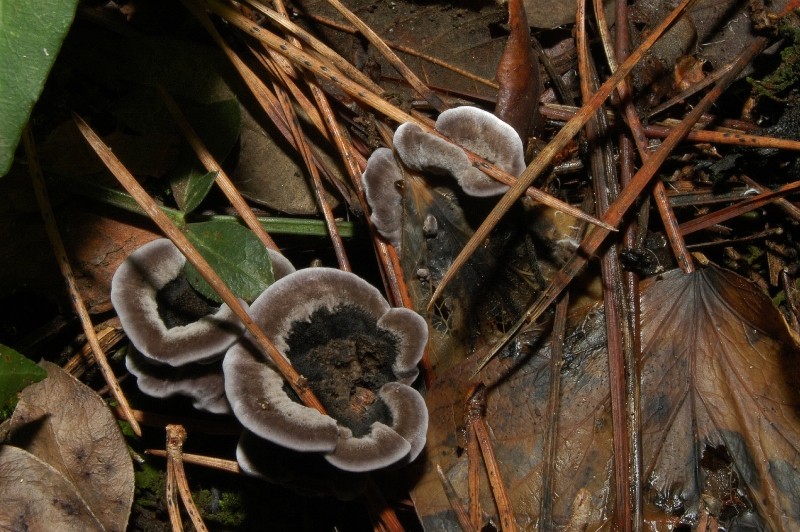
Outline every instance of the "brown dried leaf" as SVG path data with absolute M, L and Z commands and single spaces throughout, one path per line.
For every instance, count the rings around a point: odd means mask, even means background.
M 87 208 L 85 200 L 75 200 L 55 205 L 56 220 L 76 276 L 82 298 L 91 313 L 99 313 L 111 310 L 109 295 L 111 277 L 121 262 L 134 250 L 159 236 L 148 227 L 136 226 L 142 219 L 133 216 L 119 215 L 112 218 Z M 66 293 L 63 277 L 61 276 L 39 213 L 16 212 L 0 213 L 0 254 L 4 259 L 4 266 L 0 271 L 0 298 L 25 287 L 43 297 L 54 297 Z M 0 192 L 7 192 L 4 179 L 0 186 Z M 26 242 L 25 247 L 18 244 L 22 241 Z M 27 194 L 20 201 L 27 201 Z
M 387 42 L 404 46 L 436 58 L 488 80 L 492 80 L 505 40 L 496 38 L 491 33 L 505 18 L 504 8 L 492 2 L 471 3 L 467 5 L 460 3 L 376 2 L 372 0 L 350 0 L 346 5 Z M 396 71 L 370 46 L 366 51 L 357 37 L 332 30 L 321 24 L 315 26 L 326 42 L 352 63 L 375 78 L 384 77 L 380 84 L 393 95 L 402 94 L 412 100 L 416 96 L 407 90 Z M 399 51 L 398 56 L 430 87 L 458 93 L 475 94 L 485 97 L 494 97 L 495 89 L 484 84 L 473 81 L 431 62 Z M 297 3 L 304 12 L 342 22 L 342 17 L 324 0 L 303 0 Z
M 541 89 L 539 63 L 532 50 L 529 27 L 525 9 L 522 0 L 511 0 L 508 2 L 510 34 L 497 68 L 496 77 L 499 84 L 495 114 L 515 129 L 525 144 L 529 135 L 538 124 L 538 102 Z
M 565 351 L 568 355 L 562 370 L 562 397 L 570 399 L 562 402 L 559 414 L 559 436 L 555 464 L 543 464 L 543 437 L 547 430 L 550 350 L 543 339 L 528 338 L 525 350 L 514 357 L 498 358 L 491 362 L 481 374 L 485 381 L 497 381 L 506 370 L 511 375 L 489 390 L 485 416 L 503 480 L 507 486 L 517 524 L 524 529 L 534 529 L 538 519 L 545 467 L 555 467 L 553 491 L 560 495 L 554 498 L 553 516 L 555 525 L 564 526 L 573 511 L 573 500 L 582 489 L 591 493 L 589 509 L 583 508 L 590 531 L 601 527 L 605 521 L 611 474 L 611 430 L 603 317 L 602 313 L 591 313 L 566 339 Z M 435 470 L 436 463 L 440 465 L 465 502 L 467 492 L 467 461 L 461 436 L 464 399 L 480 357 L 479 353 L 439 377 L 426 397 L 430 415 L 425 473 L 412 493 L 416 508 L 427 530 L 460 530 Z M 484 474 L 480 490 L 484 521 L 497 516 L 488 481 Z
M 0 450 L 0 528 L 7 530 L 25 530 L 31 532 L 57 530 L 80 530 L 84 531 L 103 530 L 102 526 L 70 482 L 57 470 L 26 451 L 9 445 L 1 445 Z
M 648 491 L 667 505 L 683 501 L 688 510 L 701 494 L 709 495 L 709 473 L 697 467 L 707 452 L 723 447 L 757 511 L 772 530 L 800 530 L 800 399 L 797 389 L 800 366 L 797 343 L 772 304 L 753 284 L 727 271 L 706 268 L 691 275 L 673 271 L 647 284 L 642 302 L 643 346 L 642 390 L 643 438 Z M 719 500 L 731 495 L 711 493 Z
M 428 319 L 430 333 L 429 356 L 437 374 L 462 361 L 473 349 L 476 343 L 490 342 L 511 325 L 533 296 L 533 286 L 513 269 L 523 270 L 529 257 L 520 251 L 521 241 L 517 232 L 504 223 L 497 231 L 496 237 L 479 248 L 468 265 L 456 277 L 430 312 L 426 310 L 433 289 L 441 280 L 456 255 L 474 233 L 473 226 L 486 210 L 488 200 L 459 195 L 445 186 L 433 186 L 420 176 L 405 172 L 403 184 L 403 204 L 402 263 L 408 289 L 417 311 Z
M 237 166 L 232 173 L 231 178 L 243 196 L 253 201 L 279 211 L 299 215 L 312 215 L 317 213 L 317 204 L 307 172 L 293 148 L 287 145 L 276 128 L 270 126 L 265 129 L 245 110 L 243 110 L 242 121 L 241 144 Z M 319 139 L 312 137 L 309 141 L 316 155 L 329 162 L 328 167 L 338 173 L 340 169 L 331 157 L 318 147 Z M 334 209 L 338 204 L 338 199 L 327 193 L 326 198 Z M 334 176 L 341 181 L 343 177 L 339 174 Z
M 660 530 L 667 517 L 693 522 L 703 504 L 716 499 L 727 512 L 728 525 L 748 523 L 775 531 L 800 529 L 800 425 L 797 389 L 800 349 L 770 301 L 749 282 L 729 272 L 709 267 L 688 275 L 675 270 L 645 284 L 642 291 L 643 355 L 640 363 L 644 474 L 648 525 Z M 609 395 L 602 312 L 591 313 L 570 328 L 565 347 L 555 464 L 542 464 L 542 448 L 548 425 L 549 351 L 545 340 L 512 357 L 494 360 L 481 375 L 484 381 L 496 381 L 502 367 L 517 367 L 489 392 L 486 415 L 504 481 L 509 489 L 517 523 L 531 529 L 538 523 L 544 468 L 553 468 L 553 522 L 544 526 L 557 529 L 576 523 L 591 530 L 607 527 L 614 497 Z M 474 356 L 440 377 L 426 397 L 431 415 L 425 471 L 413 494 L 418 513 L 428 529 L 458 529 L 434 468 L 440 463 L 461 497 L 466 498 L 466 455 L 459 451 L 464 398 L 476 363 Z M 484 518 L 496 517 L 496 510 L 485 478 L 481 487 Z
M 57 470 L 72 484 L 106 530 L 125 530 L 133 498 L 134 480 L 132 462 L 123 437 L 117 423 L 104 401 L 92 390 L 54 364 L 44 361 L 40 364 L 48 371 L 48 377 L 42 381 L 30 386 L 23 391 L 11 420 L 11 440 Z

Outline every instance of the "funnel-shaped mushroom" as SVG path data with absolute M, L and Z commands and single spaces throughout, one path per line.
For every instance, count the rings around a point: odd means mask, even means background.
M 230 414 L 231 410 L 225 394 L 224 385 L 224 379 L 221 367 L 221 359 L 205 363 L 194 363 L 179 367 L 172 367 L 167 365 L 155 363 L 137 351 L 134 345 L 130 345 L 126 357 L 126 366 L 129 372 L 137 378 L 137 386 L 144 393 L 155 398 L 166 398 L 174 396 L 182 396 L 189 397 L 192 401 L 194 408 L 216 414 Z
M 511 175 L 519 176 L 525 168 L 523 143 L 519 136 L 513 128 L 492 114 L 474 107 L 464 106 L 447 110 L 441 113 L 436 122 L 436 130 L 459 145 L 491 162 Z M 508 187 L 486 175 L 470 163 L 464 151 L 441 138 L 426 132 L 414 124 L 406 123 L 397 128 L 393 141 L 398 155 L 403 164 L 416 171 L 451 175 L 456 178 L 465 193 L 474 196 L 492 196 L 504 193 Z
M 112 278 L 111 291 L 111 300 L 129 339 L 144 356 L 155 361 L 175 366 L 212 359 L 222 353 L 242 334 L 244 327 L 226 304 L 215 309 L 191 291 L 183 275 L 184 257 L 169 239 L 157 239 L 137 249 L 119 267 Z
M 223 363 L 226 392 L 235 415 L 245 427 L 260 437 L 295 450 L 323 452 L 329 462 L 347 471 L 366 471 L 414 460 L 424 445 L 428 419 L 426 407 L 419 393 L 408 385 L 417 375 L 416 366 L 427 342 L 426 322 L 411 310 L 391 307 L 376 288 L 354 274 L 326 268 L 311 268 L 296 272 L 274 283 L 250 307 L 251 315 L 279 350 L 284 353 L 327 409 L 328 415 L 302 405 L 288 392 L 280 375 L 257 349 L 247 335 L 228 350 Z
M 377 231 L 391 244 L 399 251 L 401 242 L 402 229 L 401 204 L 402 198 L 397 184 L 402 184 L 402 173 L 390 150 L 386 148 L 377 148 L 369 158 L 362 179 L 366 197 L 372 211 L 370 219 Z

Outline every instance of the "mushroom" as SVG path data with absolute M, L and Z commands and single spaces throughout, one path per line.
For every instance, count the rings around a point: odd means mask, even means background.
M 153 397 L 163 398 L 179 395 L 190 397 L 195 408 L 217 414 L 230 414 L 231 410 L 225 394 L 221 361 L 227 348 L 239 337 L 244 327 L 225 304 L 217 310 L 193 290 L 183 274 L 184 257 L 168 239 L 158 239 L 142 246 L 129 256 L 117 270 L 112 280 L 111 298 L 124 329 L 131 342 L 126 358 L 126 365 L 131 374 L 137 377 L 137 385 L 142 392 Z M 277 251 L 269 250 L 275 279 L 281 278 L 295 271 L 294 265 Z
M 425 132 L 414 123 L 403 123 L 396 131 L 393 141 L 398 155 L 403 164 L 416 171 L 453 175 L 467 194 L 480 197 L 492 196 L 504 193 L 509 187 L 494 180 L 472 165 L 464 151 L 436 135 Z M 492 114 L 474 107 L 463 106 L 443 111 L 436 121 L 435 127 L 437 131 L 459 145 L 491 162 L 511 175 L 519 176 L 525 168 L 523 142 L 513 128 Z
M 418 376 L 416 366 L 427 342 L 426 322 L 412 310 L 391 307 L 376 288 L 354 274 L 328 268 L 309 268 L 292 274 L 274 283 L 253 302 L 249 312 L 255 321 L 304 378 L 328 411 L 326 415 L 301 404 L 284 385 L 283 379 L 259 351 L 248 334 L 229 349 L 223 362 L 226 392 L 234 414 L 245 427 L 261 438 L 295 450 L 321 452 L 330 463 L 346 471 L 366 471 L 412 461 L 423 449 L 428 421 L 427 409 L 420 394 L 408 385 Z
M 185 396 L 191 398 L 194 408 L 216 414 L 231 414 L 230 405 L 225 397 L 224 380 L 221 365 L 221 358 L 212 362 L 188 364 L 177 368 L 162 364 L 155 363 L 140 353 L 134 346 L 130 344 L 126 357 L 126 366 L 129 372 L 137 378 L 137 386 L 144 393 L 155 398 L 166 398 L 174 396 Z
M 402 197 L 398 188 L 398 184 L 402 184 L 402 173 L 390 150 L 386 148 L 377 148 L 368 160 L 366 168 L 362 176 L 362 181 L 367 201 L 372 209 L 370 220 L 378 232 L 399 252 L 401 247 L 402 219 L 400 215 Z
M 183 274 L 185 258 L 169 239 L 157 239 L 137 249 L 119 267 L 111 280 L 111 300 L 129 339 L 143 355 L 152 360 L 174 366 L 211 359 L 220 355 L 242 334 L 244 327 L 226 304 L 216 309 L 191 290 Z

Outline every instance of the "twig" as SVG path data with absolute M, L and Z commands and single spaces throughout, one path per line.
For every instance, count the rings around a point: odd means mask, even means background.
M 414 122 L 428 132 L 437 135 L 430 122 L 409 114 L 390 104 L 381 97 L 352 81 L 336 70 L 332 65 L 325 63 L 301 50 L 287 41 L 262 28 L 240 14 L 215 0 L 195 0 L 201 2 L 233 24 L 262 42 L 268 47 L 292 60 L 294 64 L 299 65 L 326 79 L 354 98 L 397 122 Z M 522 191 L 532 199 L 596 225 L 604 225 L 600 221 L 544 192 L 525 186 Z M 490 164 L 474 154 L 466 152 L 475 165 L 488 175 L 506 184 L 517 182 L 515 177 Z M 683 0 L 689 2 L 695 0 Z
M 471 521 L 452 484 L 443 471 L 440 464 L 436 463 L 436 469 L 451 507 L 456 515 L 457 520 L 463 532 L 477 532 L 478 530 Z
M 544 437 L 542 460 L 543 468 L 538 531 L 548 532 L 554 528 L 552 521 L 553 501 L 554 488 L 553 483 L 554 470 L 556 466 L 556 440 L 558 433 L 558 426 L 560 407 L 561 370 L 563 363 L 563 350 L 565 335 L 567 313 L 569 305 L 569 294 L 565 293 L 557 304 L 551 336 L 550 349 L 550 363 L 548 405 L 547 410 L 549 417 L 547 421 L 547 430 Z
M 241 474 L 242 472 L 239 466 L 238 462 L 219 458 L 186 453 L 182 453 L 182 461 L 186 463 L 236 474 Z M 167 451 L 158 449 L 146 449 L 144 454 L 166 458 L 168 455 Z
M 329 61 L 339 70 L 364 87 L 377 94 L 383 94 L 383 89 L 333 50 L 302 28 L 294 23 L 286 16 L 256 0 L 248 0 L 248 4 L 267 17 L 290 34 L 301 41 L 311 49 Z
M 312 179 L 313 188 L 318 207 L 323 215 L 340 269 L 344 271 L 352 271 L 345 251 L 343 242 L 338 232 L 332 210 L 326 198 L 321 178 L 313 157 L 309 144 L 304 135 L 298 118 L 291 101 L 283 88 L 276 81 L 273 85 L 273 90 L 277 97 L 282 112 L 300 154 Z M 271 72 L 285 83 L 288 76 L 273 63 Z
M 435 109 L 440 112 L 445 110 L 449 107 L 415 75 L 386 44 L 379 35 L 360 19 L 338 0 L 326 0 L 333 7 L 352 24 L 356 27 L 365 38 L 374 46 L 375 46 L 384 57 L 423 98 Z
M 182 522 L 175 492 L 176 488 L 196 531 L 201 532 L 209 532 L 193 500 L 187 481 L 182 458 L 182 448 L 187 436 L 186 430 L 180 425 L 167 425 L 166 430 L 167 472 L 166 487 L 168 512 L 174 530 L 183 530 Z
M 736 204 L 694 219 L 679 226 L 681 233 L 685 235 L 707 228 L 763 206 L 773 201 L 779 197 L 800 189 L 800 181 L 795 181 L 771 191 L 764 192 Z
M 113 396 L 123 410 L 126 419 L 137 436 L 141 436 L 141 429 L 133 415 L 129 404 L 111 368 L 95 333 L 94 327 L 79 290 L 63 241 L 60 236 L 38 159 L 35 142 L 30 126 L 26 126 L 23 132 L 22 139 L 28 161 L 29 171 L 38 205 L 44 221 L 46 231 L 63 277 L 67 287 L 73 307 L 79 319 L 95 360 Z
M 786 213 L 797 221 L 800 221 L 800 208 L 799 208 L 784 198 L 775 198 L 774 203 Z M 769 189 L 745 175 L 740 175 L 739 179 L 745 183 L 745 184 L 761 193 L 769 192 Z
M 629 324 L 623 317 L 624 289 L 622 283 L 622 275 L 616 243 L 610 243 L 601 255 L 601 275 L 603 283 L 603 290 L 609 383 L 612 422 L 615 493 L 630 494 L 630 468 L 629 427 L 627 423 L 627 406 L 623 334 L 623 330 Z M 599 111 L 586 124 L 587 138 L 592 149 L 591 161 L 596 209 L 597 214 L 601 216 L 607 211 L 610 202 L 619 192 L 615 163 L 611 154 L 610 140 L 607 135 L 607 121 L 604 113 Z M 597 86 L 597 74 L 590 58 L 586 34 L 586 9 L 584 1 L 579 0 L 577 13 L 576 42 L 581 90 L 584 101 Z M 625 532 L 631 531 L 631 499 L 626 496 L 616 496 L 614 500 L 614 508 L 612 516 L 613 528 Z M 607 36 L 602 39 L 607 50 L 611 47 L 610 40 Z M 603 29 L 604 19 L 599 18 L 598 26 Z
M 395 512 L 389 505 L 384 496 L 382 491 L 375 483 L 373 476 L 369 475 L 366 479 L 366 486 L 364 494 L 368 509 L 372 515 L 372 522 L 380 524 L 382 528 L 391 532 L 403 532 L 404 528 L 397 517 Z
M 215 419 L 197 418 L 192 418 L 185 415 L 165 415 L 157 413 L 132 409 L 133 417 L 141 424 L 148 427 L 161 428 L 169 424 L 174 424 L 179 423 L 194 433 L 200 433 L 210 435 L 237 436 L 242 432 L 241 426 L 232 418 Z M 118 406 L 111 409 L 118 418 L 124 419 L 122 411 Z
M 280 108 L 277 98 L 258 76 L 243 62 L 222 37 L 216 29 L 206 13 L 190 0 L 183 0 L 184 4 L 195 16 L 226 55 L 239 73 L 264 111 L 270 118 L 282 135 L 291 146 L 297 150 L 298 147 Z M 330 182 L 336 183 L 332 173 L 327 167 L 324 161 L 312 152 L 315 163 Z M 328 134 L 321 122 L 310 117 L 313 125 L 318 126 L 322 136 L 327 138 Z
M 407 46 L 390 41 L 383 40 L 389 47 L 404 53 L 421 59 L 451 71 L 466 78 L 477 82 L 494 89 L 499 89 L 498 83 L 492 80 L 477 75 L 446 62 L 434 56 L 429 55 Z M 358 30 L 351 26 L 344 24 L 340 24 L 318 14 L 303 13 L 303 17 L 325 25 L 343 32 L 351 34 L 357 34 Z
M 469 511 L 470 521 L 476 529 L 480 529 L 482 524 L 481 519 L 480 486 L 480 466 L 481 462 L 480 453 L 480 447 L 477 436 L 474 430 L 471 430 L 469 418 L 467 420 L 467 448 L 466 448 L 468 467 L 468 479 Z
M 671 98 L 666 102 L 650 110 L 647 116 L 648 119 L 677 104 L 681 103 L 693 95 L 705 88 L 711 85 L 723 76 L 731 67 L 733 63 L 729 63 L 707 75 L 699 82 L 694 84 L 677 95 Z
M 575 115 L 542 150 L 499 201 L 454 260 L 432 295 L 429 305 L 431 307 L 449 282 L 484 241 L 495 226 L 533 181 L 537 177 L 550 165 L 556 156 L 580 130 L 611 93 L 617 84 L 628 75 L 634 66 L 671 24 L 691 6 L 695 0 L 683 0 L 647 38 L 584 105 Z M 601 229 L 598 233 L 606 233 L 609 231 Z
M 753 134 L 732 129 L 714 130 L 692 129 L 686 135 L 686 140 L 694 142 L 732 145 L 751 148 L 767 148 L 800 151 L 800 141 L 791 139 L 785 139 Z M 541 106 L 541 112 L 543 116 L 551 120 L 568 121 L 574 117 L 577 108 L 565 105 L 548 103 Z M 671 134 L 675 126 L 665 125 L 671 123 L 672 119 L 656 124 L 644 125 L 644 131 L 648 138 L 655 138 L 664 139 Z
M 603 216 L 603 220 L 611 225 L 617 226 L 626 212 L 649 183 L 657 170 L 688 131 L 721 94 L 726 87 L 734 80 L 739 71 L 755 57 L 764 47 L 766 40 L 760 37 L 740 53 L 736 65 L 696 106 L 636 174 L 629 185 L 623 189 L 619 197 L 611 204 L 607 213 Z M 519 332 L 526 323 L 536 319 L 549 307 L 562 291 L 580 271 L 603 243 L 609 232 L 601 227 L 594 227 L 581 243 L 577 251 L 551 280 L 551 282 L 520 318 L 492 348 L 486 358 L 487 361 L 501 351 Z
M 95 358 L 91 356 L 92 352 L 91 344 L 87 340 L 78 353 L 71 357 L 62 368 L 78 379 L 90 367 L 95 364 Z M 103 352 L 112 348 L 125 338 L 125 334 L 120 327 L 111 327 L 100 325 L 96 333 L 97 339 Z
M 632 529 L 636 532 L 642 532 L 644 525 L 643 469 L 642 437 L 640 403 L 641 402 L 639 364 L 641 357 L 640 306 L 639 276 L 633 271 L 625 271 L 623 275 L 625 286 L 626 329 L 629 333 L 629 338 L 624 347 L 626 390 L 626 404 L 629 430 L 631 522 Z M 614 59 L 617 63 L 626 59 L 630 51 L 629 17 L 627 0 L 615 0 L 615 16 L 617 21 L 622 21 L 615 28 Z M 619 173 L 620 183 L 623 188 L 628 186 L 633 179 L 635 172 L 634 142 L 631 134 L 621 133 L 619 137 L 620 167 Z M 623 238 L 624 246 L 632 248 L 639 247 L 638 234 L 646 232 L 649 209 L 649 201 L 645 199 L 640 206 L 638 220 L 634 219 L 626 227 Z M 622 106 L 629 103 L 623 99 Z
M 677 228 L 677 220 L 670 206 L 663 181 L 657 179 L 653 188 L 653 195 L 674 255 L 679 266 L 686 274 L 695 271 L 691 256 L 681 235 Z M 651 153 L 647 146 L 647 141 L 641 121 L 633 104 L 629 81 L 625 79 L 617 88 L 620 100 L 623 104 L 624 115 L 632 133 L 632 137 L 642 160 L 646 162 Z M 602 2 L 594 0 L 593 4 L 609 65 L 612 71 L 618 68 L 617 60 L 611 46 L 610 35 L 606 21 Z
M 230 290 L 225 283 L 189 241 L 187 237 L 176 227 L 124 166 L 116 157 L 110 149 L 82 119 L 76 115 L 74 119 L 82 135 L 112 173 L 162 231 L 178 248 L 190 263 L 196 268 L 211 287 L 239 318 L 256 341 L 305 405 L 324 413 L 325 409 L 310 389 L 305 379 L 300 376 L 286 358 L 278 350 L 257 324 L 251 318 L 242 304 Z
M 513 509 L 500 473 L 497 460 L 494 451 L 483 416 L 485 407 L 486 391 L 485 387 L 479 385 L 467 402 L 467 412 L 468 429 L 474 432 L 478 442 L 486 469 L 494 498 L 497 505 L 502 530 L 506 532 L 513 532 L 517 530 L 516 522 L 513 515 Z

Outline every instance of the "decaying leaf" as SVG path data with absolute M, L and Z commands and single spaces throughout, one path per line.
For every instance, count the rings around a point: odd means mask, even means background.
M 739 487 L 746 488 L 747 496 L 771 530 L 797 530 L 800 526 L 800 399 L 796 385 L 800 376 L 800 351 L 771 302 L 752 284 L 731 273 L 711 268 L 707 268 L 689 276 L 673 271 L 648 284 L 642 301 L 643 347 L 642 388 L 643 432 L 648 493 L 659 506 L 683 508 L 685 512 L 694 512 L 700 496 L 711 496 L 729 504 L 733 493 L 708 493 L 709 472 L 699 466 L 705 454 L 723 447 L 739 479 Z
M 59 471 L 25 450 L 9 445 L 0 445 L 0 528 L 7 530 L 45 531 L 50 530 L 63 530 L 102 531 L 103 527 L 73 486 Z
M 722 526 L 751 525 L 756 529 L 793 530 L 800 528 L 800 404 L 796 384 L 800 367 L 800 348 L 769 299 L 747 281 L 729 272 L 709 267 L 688 275 L 676 270 L 645 283 L 642 294 L 643 353 L 640 362 L 645 504 L 648 524 L 659 530 L 667 516 L 692 525 L 706 504 L 717 502 Z M 544 529 L 560 529 L 578 521 L 592 530 L 608 528 L 614 498 L 610 411 L 603 315 L 598 309 L 571 324 L 564 348 L 555 463 L 542 463 L 543 441 L 548 428 L 549 350 L 546 339 L 524 342 L 515 355 L 495 360 L 480 375 L 484 382 L 496 382 L 489 391 L 486 416 L 503 478 L 509 489 L 517 523 L 528 530 L 537 526 L 543 490 L 553 491 L 552 523 L 545 524 Z M 431 529 L 458 530 L 434 467 L 440 464 L 462 498 L 466 498 L 466 455 L 459 449 L 464 397 L 473 377 L 477 357 L 472 357 L 441 376 L 426 398 L 431 413 L 425 473 L 412 495 L 424 525 Z M 485 520 L 497 514 L 485 478 L 480 489 Z M 542 487 L 543 471 L 552 466 L 553 486 Z M 501 370 L 510 371 L 509 376 L 498 381 Z
M 110 214 L 87 208 L 86 200 L 76 199 L 55 205 L 56 221 L 65 243 L 70 262 L 75 272 L 82 297 L 91 314 L 111 311 L 109 295 L 111 277 L 118 266 L 132 251 L 159 236 L 150 227 L 141 225 L 141 220 L 118 213 Z M 0 194 L 13 200 L 12 205 L 7 205 L 8 211 L 0 214 L 0 255 L 5 260 L 0 271 L 0 298 L 25 288 L 39 297 L 56 299 L 66 292 L 63 278 L 60 273 L 39 212 L 18 209 L 21 205 L 25 205 L 33 194 L 15 194 L 5 186 L 14 184 L 8 175 L 0 185 Z M 26 242 L 25 246 L 18 245 L 20 241 Z
M 66 482 L 72 484 L 76 492 L 106 530 L 125 530 L 133 498 L 134 482 L 132 462 L 119 427 L 104 401 L 92 390 L 75 379 L 55 364 L 43 361 L 41 365 L 48 373 L 48 378 L 25 389 L 20 395 L 20 399 L 11 420 L 11 443 L 26 450 L 64 476 Z M 37 521 L 40 525 L 48 521 Z
M 474 232 L 473 226 L 487 207 L 489 200 L 458 195 L 446 186 L 433 186 L 419 176 L 405 171 L 403 185 L 403 207 L 402 262 L 408 288 L 417 310 L 428 318 L 430 338 L 429 356 L 437 373 L 445 370 L 463 360 L 476 344 L 489 341 L 515 320 L 532 296 L 536 283 L 527 283 L 515 267 L 524 268 L 530 259 L 520 247 L 519 233 L 512 229 L 513 224 L 502 225 L 493 239 L 476 252 L 473 260 L 450 285 L 430 313 L 425 310 L 433 289 L 439 283 L 455 256 Z
M 253 201 L 279 211 L 299 215 L 310 215 L 317 212 L 316 201 L 300 157 L 294 151 L 283 139 L 277 128 L 270 126 L 262 127 L 249 113 L 245 112 L 243 118 L 240 149 L 238 163 L 231 176 L 238 189 L 244 196 Z M 338 173 L 340 169 L 329 155 L 318 147 L 322 144 L 317 140 L 309 140 L 315 155 L 330 162 L 329 167 Z M 333 209 L 338 203 L 338 199 L 327 193 L 326 197 Z M 336 178 L 342 180 L 344 175 L 340 174 Z
M 438 59 L 487 80 L 492 80 L 506 39 L 497 39 L 492 33 L 506 20 L 505 7 L 493 2 L 448 3 L 430 2 L 413 4 L 406 13 L 390 2 L 375 2 L 371 0 L 346 1 L 347 6 L 387 42 L 403 46 Z M 371 46 L 367 46 L 355 35 L 347 34 L 316 23 L 315 28 L 332 47 L 356 66 L 366 72 L 392 94 L 411 99 L 415 97 L 393 67 Z M 432 88 L 445 88 L 449 91 L 494 97 L 494 89 L 483 83 L 474 81 L 416 56 L 397 50 L 404 63 Z M 344 20 L 325 0 L 303 0 L 295 4 L 304 12 L 338 21 Z
M 529 135 L 538 124 L 539 120 L 538 106 L 541 89 L 539 62 L 532 49 L 529 26 L 522 0 L 512 0 L 508 2 L 510 34 L 499 62 L 496 77 L 499 85 L 495 115 L 513 127 L 525 144 Z

